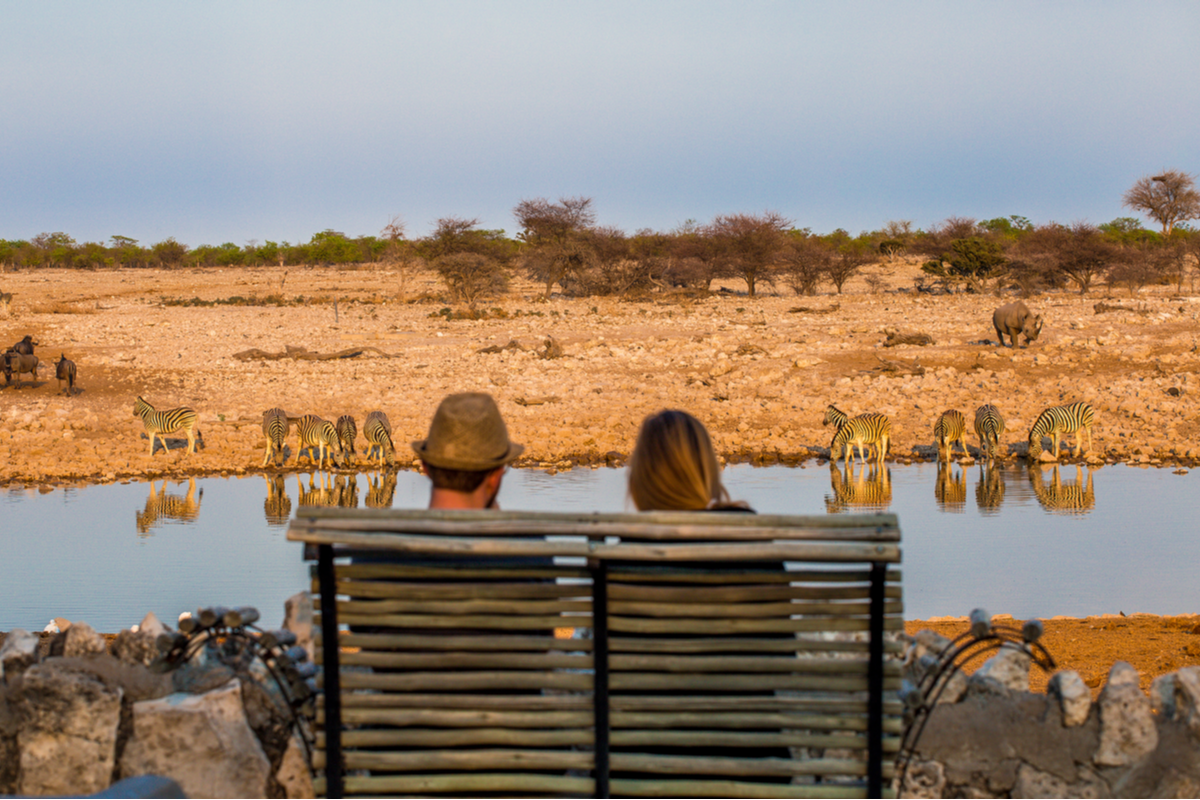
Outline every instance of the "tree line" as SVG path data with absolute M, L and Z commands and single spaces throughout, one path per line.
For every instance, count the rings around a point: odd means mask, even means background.
M 402 222 L 395 218 L 376 236 L 351 237 L 333 230 L 323 230 L 301 245 L 272 242 L 189 247 L 171 238 L 147 247 L 126 236 L 113 236 L 109 243 L 78 243 L 65 233 L 43 233 L 27 241 L 0 241 L 0 263 L 16 270 L 49 267 L 86 269 L 375 264 L 401 270 L 423 266 L 436 270 L 453 299 L 471 304 L 504 293 L 511 275 L 519 271 L 542 285 L 547 296 L 555 289 L 572 296 L 625 295 L 677 288 L 708 290 L 714 280 L 732 277 L 744 280 L 752 297 L 764 286 L 789 288 L 799 295 L 813 295 L 825 285 L 838 293 L 869 264 L 916 257 L 923 265 L 918 290 L 998 292 L 1014 287 L 1027 295 L 1050 289 L 1073 288 L 1084 294 L 1100 281 L 1137 291 L 1153 283 L 1174 282 L 1178 289 L 1200 269 L 1200 232 L 1187 228 L 1186 221 L 1200 218 L 1200 198 L 1191 175 L 1171 169 L 1139 180 L 1123 198 L 1126 206 L 1145 212 L 1163 228 L 1149 231 L 1137 218 L 1123 217 L 1101 225 L 1048 223 L 1039 226 L 1017 215 L 986 220 L 952 217 L 923 231 L 907 221 L 891 221 L 880 229 L 853 236 L 843 229 L 818 235 L 775 212 L 723 214 L 704 224 L 689 220 L 671 231 L 641 230 L 631 233 L 598 224 L 591 197 L 521 200 L 512 211 L 519 233 L 482 229 L 477 219 L 446 217 L 438 220 L 432 234 L 409 240 Z

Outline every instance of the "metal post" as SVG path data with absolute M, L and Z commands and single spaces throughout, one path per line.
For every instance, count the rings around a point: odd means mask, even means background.
M 593 638 L 594 687 L 593 694 L 595 739 L 594 750 L 594 761 L 595 797 L 606 798 L 610 796 L 610 782 L 609 777 L 610 761 L 609 655 L 607 600 L 607 562 L 595 561 L 590 564 L 593 583 L 592 614 Z
M 324 696 L 325 700 L 326 774 L 326 798 L 342 798 L 344 794 L 343 774 L 344 770 L 341 740 L 342 723 L 340 703 L 339 646 L 336 598 L 337 594 L 333 547 L 325 544 L 318 546 L 318 563 L 317 567 L 320 599 Z
M 870 570 L 870 610 L 869 633 L 867 752 L 868 759 L 867 772 L 867 797 L 882 797 L 883 777 L 883 674 L 885 593 L 887 564 L 873 561 Z

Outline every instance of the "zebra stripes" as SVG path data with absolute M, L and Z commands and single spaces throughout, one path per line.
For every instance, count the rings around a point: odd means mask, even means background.
M 315 449 L 320 453 L 316 463 L 318 469 L 323 466 L 327 458 L 333 466 L 339 466 L 337 458 L 337 451 L 340 447 L 340 440 L 334 424 L 312 414 L 305 414 L 296 423 L 298 442 L 296 461 L 298 465 L 301 456 L 306 449 Z M 311 450 L 308 459 L 313 462 Z
M 1083 514 L 1093 509 L 1095 505 L 1095 497 L 1091 469 L 1087 470 L 1085 482 L 1080 467 L 1076 465 L 1076 474 L 1074 483 L 1062 483 L 1058 465 L 1054 465 L 1051 483 L 1047 485 L 1044 481 L 1042 471 L 1038 465 L 1029 464 L 1029 480 L 1036 496 L 1043 508 L 1053 513 L 1072 514 Z
M 1092 450 L 1091 430 L 1094 422 L 1094 410 L 1088 403 L 1080 402 L 1062 406 L 1047 408 L 1038 416 L 1030 430 L 1028 438 L 1029 448 L 1029 456 L 1031 460 L 1039 458 L 1043 450 L 1042 437 L 1049 435 L 1053 442 L 1055 460 L 1060 457 L 1060 438 L 1065 438 L 1065 434 L 1075 433 L 1075 447 L 1077 455 Z M 1086 451 L 1081 449 L 1083 431 L 1087 434 L 1088 446 Z
M 337 419 L 335 427 L 339 440 L 342 459 L 349 464 L 356 464 L 355 440 L 358 432 L 354 418 L 350 415 L 342 415 Z
M 986 404 L 976 409 L 974 424 L 975 431 L 979 441 L 980 456 L 990 460 L 998 458 L 1000 445 L 1000 436 L 1005 432 L 1005 422 L 999 411 L 994 405 Z
M 822 422 L 822 426 L 833 424 L 836 429 L 840 429 L 849 419 L 848 415 L 841 411 L 834 404 L 829 404 L 826 409 L 825 415 Z
M 374 452 L 378 447 L 378 455 L 376 463 L 380 466 L 385 460 L 389 468 L 395 464 L 394 447 L 392 439 L 392 429 L 387 416 L 381 411 L 376 410 L 368 413 L 363 428 L 363 433 L 368 445 L 366 455 L 369 460 Z
M 136 399 L 132 415 L 140 418 L 150 439 L 150 456 L 154 454 L 156 438 L 161 440 L 164 450 L 168 450 L 165 435 L 182 430 L 186 434 L 188 441 L 187 453 L 194 453 L 196 439 L 201 436 L 196 427 L 198 415 L 192 408 L 180 407 L 162 411 L 158 411 L 140 396 Z
M 890 421 L 886 415 L 875 412 L 869 412 L 850 419 L 839 427 L 830 445 L 830 457 L 833 462 L 843 457 L 848 460 L 852 455 L 852 448 L 858 446 L 858 458 L 866 461 L 863 451 L 864 447 L 876 446 L 875 460 L 881 465 L 887 454 L 891 431 Z
M 263 463 L 264 468 L 277 453 L 282 462 L 286 462 L 286 455 L 284 448 L 286 437 L 290 430 L 290 422 L 285 410 L 278 408 L 273 408 L 263 412 L 262 430 L 266 441 L 266 450 Z
M 934 425 L 933 430 L 938 452 L 938 460 L 942 462 L 944 453 L 945 460 L 949 461 L 952 454 L 954 442 L 958 442 L 965 455 L 967 451 L 965 442 L 966 424 L 964 415 L 960 411 L 952 409 L 943 412 Z

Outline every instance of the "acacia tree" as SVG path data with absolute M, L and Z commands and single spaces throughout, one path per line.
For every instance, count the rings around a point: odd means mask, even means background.
M 1007 276 L 1009 270 L 1008 261 L 999 242 L 979 237 L 971 237 L 952 241 L 948 251 L 922 265 L 922 271 L 940 278 L 947 283 L 963 282 L 975 292 L 980 294 L 987 293 L 989 282 L 995 280 L 997 289 L 1002 279 Z
M 844 284 L 863 267 L 874 260 L 873 252 L 868 240 L 864 237 L 852 238 L 844 229 L 840 228 L 822 238 L 833 252 L 825 268 L 825 275 L 834 286 L 838 294 L 842 293 Z
M 446 217 L 438 220 L 434 233 L 418 244 L 418 251 L 430 262 L 450 291 L 451 296 L 474 307 L 478 300 L 501 294 L 507 289 L 508 275 L 505 266 L 513 256 L 514 244 L 506 238 L 503 230 L 485 230 L 478 228 L 479 220 L 454 217 Z
M 589 233 L 596 223 L 591 198 L 562 198 L 555 204 L 543 198 L 519 201 L 513 213 L 522 231 L 517 236 L 530 247 L 524 261 L 530 276 L 545 283 L 545 297 L 549 298 L 553 286 L 584 270 L 593 254 Z
M 835 256 L 834 248 L 819 237 L 808 235 L 806 231 L 793 231 L 789 237 L 790 241 L 783 254 L 784 265 L 782 269 L 785 283 L 798 295 L 814 295 L 820 282 L 827 277 Z
M 1162 225 L 1163 236 L 1170 236 L 1176 224 L 1192 219 L 1200 218 L 1200 195 L 1195 186 L 1195 177 L 1180 170 L 1164 170 L 1160 175 L 1142 177 L 1123 195 L 1123 204 L 1127 207 L 1143 211 Z
M 786 244 L 785 234 L 791 225 L 790 221 L 775 212 L 766 212 L 761 215 L 737 214 L 717 216 L 707 229 L 716 249 L 719 267 L 726 274 L 739 276 L 746 281 L 749 296 L 754 297 L 758 281 L 772 282 Z

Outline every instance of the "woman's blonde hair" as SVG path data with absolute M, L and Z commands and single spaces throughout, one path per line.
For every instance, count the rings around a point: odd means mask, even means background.
M 703 424 L 690 414 L 679 410 L 663 410 L 644 419 L 628 464 L 629 495 L 639 510 L 699 510 L 709 508 L 712 504 L 728 502 L 729 496 L 720 479 L 720 469 L 710 437 Z

